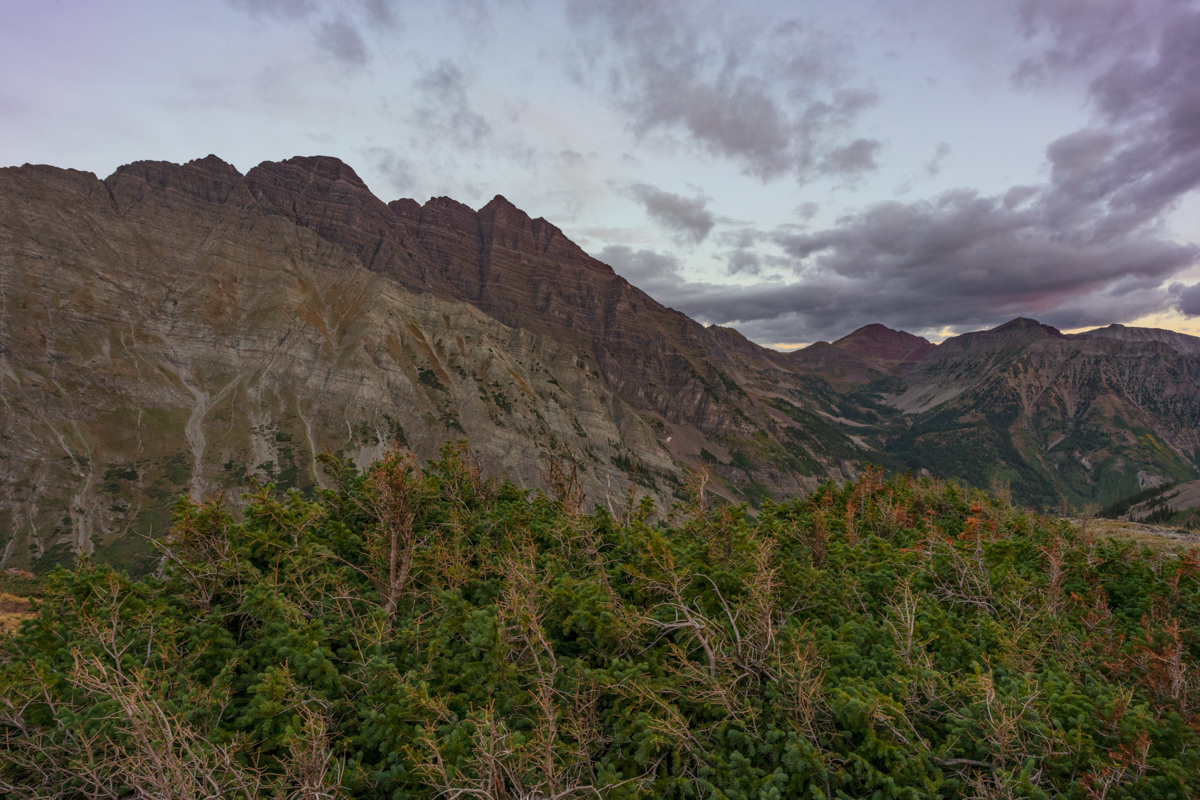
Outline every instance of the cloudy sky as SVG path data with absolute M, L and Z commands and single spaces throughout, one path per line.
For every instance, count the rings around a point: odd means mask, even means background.
M 184 161 L 214 153 L 245 171 L 262 161 L 317 154 L 341 157 L 383 198 L 449 196 L 478 208 L 497 193 L 547 220 L 658 299 L 707 323 L 732 324 L 760 343 L 785 346 L 838 337 L 873 321 L 937 338 L 1029 316 L 1070 331 L 1119 321 L 1200 333 L 1200 0 L 864 0 L 721 3 L 699 0 L 189 0 L 0 0 L 0 164 L 47 163 L 106 174 L 139 158 Z

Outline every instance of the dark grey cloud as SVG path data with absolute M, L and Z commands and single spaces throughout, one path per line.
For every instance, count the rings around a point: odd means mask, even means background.
M 653 280 L 656 298 L 707 323 L 733 324 L 760 341 L 810 341 L 843 333 L 872 321 L 913 331 L 930 331 L 948 326 L 963 331 L 1025 315 L 1067 328 L 1129 319 L 1170 305 L 1173 295 L 1160 284 L 1197 260 L 1197 250 L 1145 235 L 1088 245 L 1057 239 L 1035 206 L 1008 207 L 1003 200 L 960 191 L 917 203 L 883 203 L 842 221 L 835 228 L 809 233 L 781 230 L 772 237 L 799 280 L 735 287 L 661 278 L 662 272 L 641 271 Z
M 398 0 L 359 0 L 358 5 L 366 21 L 370 24 L 387 28 L 393 28 L 398 26 L 400 22 L 397 10 L 399 4 Z
M 610 245 L 595 254 L 596 258 L 612 267 L 616 272 L 637 287 L 663 302 L 669 302 L 663 299 L 672 295 L 674 288 L 686 284 L 681 274 L 681 262 L 675 256 L 646 249 L 636 249 L 623 245 Z
M 1041 57 L 1022 68 L 1049 77 L 1088 69 L 1091 125 L 1051 142 L 1046 149 L 1048 180 L 1040 186 L 1015 186 L 993 197 L 963 188 L 915 202 L 884 202 L 844 217 L 823 231 L 783 226 L 768 237 L 774 250 L 761 242 L 737 247 L 725 256 L 730 272 L 753 275 L 758 265 L 787 263 L 791 282 L 764 282 L 742 288 L 683 281 L 663 285 L 660 299 L 706 322 L 737 325 L 750 335 L 775 341 L 829 339 L 872 320 L 914 331 L 976 328 L 1024 315 L 1067 328 L 1123 321 L 1174 307 L 1186 314 L 1200 314 L 1200 288 L 1168 283 L 1200 262 L 1200 248 L 1171 241 L 1165 234 L 1165 220 L 1185 196 L 1200 189 L 1200 4 L 1193 2 L 1125 2 L 1058 0 L 1023 5 L 1021 21 L 1027 33 L 1045 45 Z
M 1048 322 L 1071 326 L 1114 321 L 1100 318 L 1089 319 L 1086 305 L 1076 308 L 1082 298 L 1114 293 L 1119 288 L 1129 296 L 1129 307 L 1121 309 L 1121 319 L 1147 312 L 1145 293 L 1197 261 L 1197 250 L 1143 233 L 1114 238 L 1058 229 L 1049 223 L 1055 213 L 1050 200 L 1011 206 L 1001 197 L 986 197 L 960 190 L 929 200 L 906 204 L 889 201 L 843 221 L 835 228 L 809 234 L 780 234 L 775 241 L 793 260 L 797 276 L 813 276 L 842 285 L 887 288 L 873 312 L 889 318 L 906 317 L 913 308 L 934 314 L 924 327 L 969 325 L 988 316 L 1014 313 L 1039 314 Z M 1105 314 L 1117 311 L 1110 303 L 1103 308 Z M 1160 293 L 1157 302 L 1163 303 L 1167 295 Z
M 365 149 L 365 154 L 376 170 L 388 183 L 394 192 L 403 196 L 411 192 L 416 183 L 416 171 L 413 164 L 409 159 L 392 149 L 381 147 L 371 147 Z
M 420 100 L 417 106 L 417 122 L 422 134 L 434 140 L 449 141 L 461 148 L 478 149 L 492 136 L 493 131 L 490 122 L 475 110 L 469 100 L 467 77 L 457 65 L 444 59 L 434 68 L 424 72 L 415 84 Z
M 644 183 L 637 183 L 629 187 L 629 193 L 642 204 L 651 219 L 676 234 L 683 241 L 697 244 L 705 239 L 714 227 L 715 221 L 713 213 L 706 208 L 708 199 L 702 196 L 688 197 L 662 190 Z
M 726 258 L 727 269 L 730 274 L 760 275 L 762 267 L 762 258 L 759 254 L 748 248 L 739 248 L 728 252 Z
M 681 0 L 571 0 L 567 10 L 579 36 L 585 64 L 579 74 L 607 74 L 609 92 L 630 115 L 636 134 L 680 135 L 712 155 L 740 162 L 745 172 L 767 180 L 790 174 L 802 182 L 825 174 L 847 179 L 875 169 L 880 143 L 866 139 L 845 140 L 859 114 L 878 100 L 873 90 L 849 85 L 849 42 L 795 20 L 768 28 L 737 19 L 713 19 L 714 6 L 699 7 Z
M 1017 19 L 1019 32 L 1030 41 L 1047 43 L 1038 53 L 1020 60 L 1012 76 L 1017 85 L 1027 86 L 1044 84 L 1066 73 L 1152 49 L 1175 11 L 1171 8 L 1188 5 L 1170 0 L 1020 0 Z
M 232 6 L 258 17 L 284 19 L 299 19 L 319 14 L 335 15 L 351 13 L 374 25 L 393 27 L 399 24 L 397 12 L 400 0 L 353 0 L 353 2 L 336 2 L 336 0 L 227 0 Z
M 1200 316 L 1200 284 L 1196 284 L 1188 287 L 1180 287 L 1177 306 L 1178 310 L 1182 313 L 1188 316 Z
M 1147 5 L 1146 18 L 1158 20 L 1159 36 L 1151 45 L 1143 45 L 1146 25 L 1131 25 L 1127 34 L 1103 28 L 1114 56 L 1096 76 L 1090 84 L 1089 99 L 1096 113 L 1092 127 L 1060 138 L 1049 146 L 1046 154 L 1052 170 L 1050 184 L 1044 191 L 1043 201 L 1051 224 L 1099 239 L 1117 239 L 1158 223 L 1184 196 L 1200 187 L 1200 5 L 1193 2 L 1163 2 Z M 1067 43 L 1059 48 L 1069 55 L 1079 35 L 1065 29 L 1059 38 Z M 1080 22 L 1086 29 L 1093 23 Z
M 931 178 L 935 178 L 940 175 L 944 161 L 952 153 L 952 147 L 946 142 L 940 142 L 937 146 L 933 156 L 924 166 L 924 172 L 926 177 Z
M 827 174 L 855 176 L 874 171 L 878 166 L 875 159 L 882 146 L 878 141 L 859 138 L 845 145 L 835 147 L 826 152 L 820 163 L 820 171 Z
M 522 108 L 511 106 L 492 107 L 486 116 L 474 103 L 475 76 L 457 63 L 444 59 L 420 72 L 412 84 L 412 89 L 392 113 L 407 132 L 407 156 L 396 156 L 393 163 L 404 167 L 393 172 L 395 185 L 407 180 L 410 192 L 452 195 L 468 202 L 487 202 L 498 190 L 512 195 L 513 187 L 477 184 L 478 176 L 487 174 L 499 161 L 532 172 L 541 169 L 563 168 L 579 170 L 579 160 L 563 159 L 559 150 L 545 150 L 529 137 L 521 122 Z M 568 196 L 564 201 L 568 208 L 573 201 Z
M 346 64 L 360 66 L 365 64 L 368 59 L 366 44 L 355 26 L 343 18 L 320 22 L 315 32 L 315 36 L 318 46 L 339 61 Z

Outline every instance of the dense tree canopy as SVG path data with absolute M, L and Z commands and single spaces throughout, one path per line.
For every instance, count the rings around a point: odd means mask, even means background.
M 867 473 L 856 484 L 822 486 L 809 500 L 764 504 L 756 520 L 737 507 L 710 504 L 698 479 L 687 502 L 662 519 L 648 501 L 583 514 L 568 470 L 552 469 L 556 500 L 483 477 L 463 445 L 424 468 L 398 451 L 364 472 L 331 458 L 325 466 L 336 486 L 309 499 L 257 489 L 237 523 L 219 502 L 180 502 L 161 576 L 137 580 L 89 563 L 52 575 L 34 618 L 0 646 L 0 790 L 12 797 L 567 798 L 955 798 L 960 797 L 1183 798 L 1194 794 L 1198 779 L 1200 563 L 1102 538 L 951 483 Z

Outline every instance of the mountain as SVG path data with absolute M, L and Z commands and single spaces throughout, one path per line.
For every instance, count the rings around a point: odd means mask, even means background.
M 886 450 L 911 465 L 937 465 L 939 474 L 952 475 L 982 486 L 997 479 L 1018 486 L 1020 498 L 1048 507 L 1062 497 L 1075 506 L 1093 502 L 1106 505 L 1157 480 L 1187 480 L 1197 477 L 1200 418 L 1200 360 L 1153 337 L 1119 338 L 1100 335 L 1069 336 L 1031 319 L 1018 319 L 997 328 L 947 339 L 904 376 L 903 390 L 890 397 L 888 402 L 906 415 L 906 428 L 888 440 Z
M 551 454 L 574 465 L 587 500 L 617 512 L 632 498 L 649 495 L 662 511 L 683 494 L 687 469 L 709 468 L 709 492 L 736 503 L 802 496 L 824 480 L 854 477 L 865 463 L 1010 486 L 1015 498 L 1039 504 L 1109 502 L 1160 480 L 1195 481 L 1200 363 L 1193 336 L 1118 326 L 1071 337 L 1028 319 L 936 344 L 877 324 L 787 355 L 759 346 L 729 327 L 704 326 L 650 298 L 569 240 L 560 229 L 498 196 L 477 211 L 448 198 L 383 202 L 344 162 L 323 156 L 264 163 L 244 175 L 214 155 L 184 164 L 137 161 L 106 177 L 41 165 L 0 170 L 0 565 L 45 570 L 83 554 L 138 571 L 154 561 L 149 539 L 164 533 L 177 497 L 226 495 L 235 507 L 248 481 L 305 491 L 331 483 L 317 456 L 326 451 L 365 467 L 398 440 L 429 460 L 447 443 L 465 438 L 483 468 L 528 488 L 544 487 Z
M 933 352 L 936 346 L 924 338 L 878 324 L 869 324 L 832 343 L 818 342 L 789 354 L 793 368 L 809 374 L 821 375 L 834 385 L 864 383 L 887 376 L 898 376 Z
M 1161 342 L 1182 355 L 1200 358 L 1200 337 L 1189 335 L 1167 330 L 1125 326 L 1118 323 L 1105 327 L 1085 332 L 1075 335 L 1084 338 L 1099 338 L 1133 342 Z
M 247 477 L 301 490 L 329 482 L 315 457 L 326 450 L 366 466 L 397 438 L 428 460 L 447 442 L 465 437 L 485 468 L 528 487 L 540 486 L 551 451 L 575 462 L 589 502 L 619 508 L 631 488 L 665 506 L 681 493 L 682 468 L 710 454 L 717 479 L 709 489 L 732 500 L 801 494 L 821 480 L 843 474 L 848 439 L 836 429 L 812 434 L 765 401 L 791 408 L 806 389 L 774 364 L 772 352 L 747 342 L 745 354 L 727 352 L 716 333 L 651 299 L 574 245 L 553 225 L 525 214 L 500 197 L 476 212 L 449 199 L 378 201 L 349 167 L 333 158 L 307 158 L 260 165 L 246 176 L 212 155 L 184 165 L 138 161 L 105 178 L 41 165 L 0 170 L 0 463 L 0 565 L 44 569 L 83 553 L 138 570 L 152 554 L 146 539 L 163 533 L 178 494 L 238 496 Z
M 620 397 L 640 408 L 651 410 L 671 424 L 693 424 L 715 433 L 744 428 L 736 399 L 725 397 L 725 385 L 737 367 L 702 325 L 660 304 L 615 274 L 611 268 L 592 258 L 544 219 L 532 219 L 499 195 L 477 212 L 448 198 L 434 198 L 422 207 L 407 199 L 386 205 L 374 197 L 349 167 L 331 158 L 294 158 L 284 162 L 262 164 L 246 174 L 246 186 L 290 220 L 342 248 L 371 271 L 387 275 L 406 288 L 473 305 L 504 325 L 546 336 L 576 350 Z

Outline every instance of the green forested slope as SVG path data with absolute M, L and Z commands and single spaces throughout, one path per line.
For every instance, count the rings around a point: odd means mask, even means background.
M 855 485 L 823 487 L 808 500 L 764 505 L 756 522 L 734 507 L 707 505 L 701 475 L 692 480 L 692 501 L 658 523 L 648 503 L 582 515 L 571 475 L 552 468 L 553 500 L 482 478 L 464 449 L 451 449 L 425 471 L 397 452 L 363 474 L 332 460 L 325 465 L 340 487 L 309 501 L 260 491 L 237 524 L 216 504 L 180 503 L 165 576 L 134 581 L 101 565 L 54 573 L 34 619 L 0 647 L 0 791 L 12 797 L 564 798 L 569 797 L 889 798 L 960 797 L 1184 798 L 1195 794 L 1198 768 L 1198 562 L 1101 540 L 949 483 L 867 475 Z

